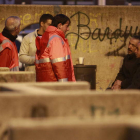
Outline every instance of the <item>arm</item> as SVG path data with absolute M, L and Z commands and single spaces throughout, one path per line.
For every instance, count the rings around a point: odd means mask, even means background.
M 19 57 L 20 62 L 27 64 L 34 64 L 35 60 L 35 56 L 29 56 L 29 47 L 30 43 L 29 39 L 31 39 L 27 36 L 25 36 L 22 41 L 20 48 Z
M 121 62 L 120 67 L 119 73 L 118 73 L 115 81 L 118 80 L 123 81 L 125 78 L 123 70 L 125 66 L 124 67 L 125 60 L 124 58 Z
M 72 64 L 72 81 L 76 81 L 74 72 L 73 63 Z
M 117 80 L 113 83 L 112 90 L 113 88 L 116 89 L 126 89 L 131 83 L 132 78 L 127 78 L 125 79 L 121 81 L 122 80 L 118 80 L 116 79 Z
M 121 89 L 121 85 L 122 81 L 118 80 L 116 80 L 111 88 L 113 90 Z
M 12 53 L 10 49 L 9 48 L 5 48 L 0 54 L 0 61 L 1 59 L 0 63 L 0 67 L 10 67 L 11 62 L 12 58 Z
M 121 86 L 122 89 L 125 89 L 131 84 L 132 78 L 126 78 L 126 79 L 122 81 Z
M 140 89 L 140 65 L 139 67 L 134 75 L 134 76 L 131 82 L 130 87 L 129 85 L 127 89 Z
M 72 81 L 76 81 L 74 72 L 74 68 L 72 60 L 71 53 L 70 55 L 71 59 L 70 57 L 71 64 L 72 74 Z
M 125 89 L 131 84 L 132 78 L 127 78 L 121 81 L 122 80 L 116 80 L 113 84 L 112 89 Z
M 116 79 L 115 80 L 112 85 L 111 89 L 116 90 L 117 89 L 121 89 L 121 86 L 122 82 L 125 78 L 123 74 L 123 70 L 124 64 L 123 66 L 124 62 L 124 59 L 121 63 L 121 67 L 118 74 L 117 75 Z
M 124 59 L 122 67 L 120 70 L 120 71 L 116 79 L 119 80 L 123 81 L 121 83 L 121 89 L 126 89 L 131 83 L 133 75 L 130 71 L 133 67 L 134 65 L 131 64 L 129 58 L 128 54 Z
M 76 81 L 74 71 L 74 66 L 73 65 L 71 53 L 69 44 L 67 38 L 66 41 L 69 47 L 68 47 L 70 55 L 71 66 L 72 74 L 72 81 Z
M 53 70 L 55 74 L 57 79 L 59 80 L 57 81 L 64 81 L 62 80 L 67 81 L 68 81 L 67 70 L 66 61 L 65 57 L 66 55 L 64 51 L 64 48 L 60 39 L 61 38 L 54 38 L 50 43 L 49 49 L 50 53 L 49 52 L 50 56 L 48 57 L 50 57 L 52 64 Z

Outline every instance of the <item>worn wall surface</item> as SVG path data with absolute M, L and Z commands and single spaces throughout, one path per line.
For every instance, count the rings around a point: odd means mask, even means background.
M 71 23 L 70 30 L 67 35 L 72 53 L 72 57 L 74 64 L 78 63 L 77 58 L 81 56 L 85 57 L 84 65 L 97 65 L 96 89 L 103 90 L 107 88 L 114 80 L 119 70 L 120 64 L 124 55 L 127 53 L 127 47 L 130 36 L 139 32 L 139 30 L 140 8 L 139 6 L 98 6 L 56 6 L 24 5 L 0 5 L 0 30 L 1 32 L 4 26 L 4 21 L 8 16 L 15 15 L 20 17 L 22 22 L 21 30 L 27 26 L 38 22 L 40 16 L 44 13 L 50 13 L 53 15 L 60 13 L 65 14 L 71 18 Z

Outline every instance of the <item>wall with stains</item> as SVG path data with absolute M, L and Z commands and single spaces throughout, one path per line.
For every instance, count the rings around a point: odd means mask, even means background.
M 124 55 L 127 54 L 127 48 L 130 36 L 137 34 L 140 34 L 139 30 L 140 10 L 140 6 L 74 6 L 56 6 L 24 5 L 0 5 L 0 31 L 2 31 L 4 24 L 5 19 L 10 16 L 13 15 L 19 16 L 21 19 L 21 30 L 27 26 L 31 24 L 38 23 L 40 16 L 44 13 L 49 13 L 53 15 L 60 13 L 65 14 L 71 18 L 71 23 L 70 30 L 66 35 L 69 41 L 70 46 L 72 54 L 72 57 L 74 64 L 78 64 L 77 58 L 81 56 L 85 57 L 84 65 L 97 65 L 96 82 L 96 90 L 105 90 L 114 80 L 119 70 L 120 65 Z

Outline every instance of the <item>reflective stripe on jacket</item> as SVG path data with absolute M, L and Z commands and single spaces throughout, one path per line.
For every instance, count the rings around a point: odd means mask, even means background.
M 64 34 L 64 33 L 55 27 L 51 26 L 50 25 L 47 29 L 47 31 L 43 34 L 42 38 L 38 37 L 36 39 L 37 52 L 36 55 L 36 75 L 37 81 L 62 81 L 60 82 L 69 81 L 75 81 L 75 79 L 73 67 L 70 50 L 67 39 L 65 39 Z M 49 38 L 48 36 L 49 34 Z
M 17 49 L 16 44 L 12 42 L 7 38 L 2 35 L 2 33 L 0 33 L 0 53 L 4 51 L 5 48 L 9 48 L 12 52 L 12 55 L 10 65 L 8 66 L 11 72 L 12 71 L 19 71 L 19 66 L 18 57 L 18 53 Z

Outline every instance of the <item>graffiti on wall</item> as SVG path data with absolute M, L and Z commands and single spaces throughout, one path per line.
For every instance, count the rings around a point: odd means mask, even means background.
M 47 14 L 51 14 L 50 13 L 49 11 L 45 11 L 44 13 L 43 9 L 40 13 L 35 13 L 34 15 L 27 13 L 23 15 L 19 15 L 19 16 L 21 20 L 21 27 L 24 26 L 26 26 L 27 24 L 27 26 L 31 24 L 38 23 L 39 21 L 40 16 L 45 13 Z M 0 23 L 5 21 L 6 18 L 1 18 L 0 21 Z
M 87 39 L 92 38 L 92 40 L 99 40 L 101 42 L 105 40 L 105 38 L 109 40 L 109 41 L 111 45 L 114 38 L 115 42 L 118 40 L 116 39 L 123 38 L 123 44 L 115 50 L 116 52 L 115 54 L 117 54 L 119 50 L 121 50 L 126 44 L 126 42 L 129 36 L 138 35 L 140 35 L 140 31 L 136 25 L 135 30 L 131 25 L 130 27 L 126 26 L 125 27 L 123 31 L 122 26 L 123 19 L 121 18 L 120 17 L 119 24 L 118 28 L 113 31 L 109 28 L 111 27 L 106 27 L 106 28 L 102 33 L 102 29 L 100 28 L 95 28 L 92 32 L 90 26 L 89 26 L 90 24 L 90 19 L 88 15 L 82 12 L 78 12 L 74 14 L 70 17 L 72 21 L 72 19 L 76 16 L 77 16 L 77 32 L 69 32 L 66 36 L 72 35 L 76 35 L 77 39 L 76 38 L 75 49 L 77 49 L 78 45 L 80 39 L 85 40 L 89 40 Z M 83 14 L 86 18 L 86 22 L 87 21 L 85 24 L 81 23 L 81 16 L 83 16 Z M 108 52 L 106 55 L 108 56 L 113 54 L 114 55 L 114 51 L 112 52 Z M 83 35 L 86 35 L 86 37 L 83 37 Z M 86 29 L 86 32 L 83 30 Z M 133 29 L 134 31 L 133 33 Z
M 102 42 L 105 40 L 109 40 L 111 46 L 114 43 L 112 42 L 117 42 L 117 40 L 121 38 L 122 45 L 117 47 L 117 49 L 112 51 L 112 52 L 110 51 L 106 53 L 106 56 L 117 55 L 119 55 L 119 51 L 124 47 L 126 46 L 126 42 L 129 36 L 138 35 L 140 35 L 140 31 L 137 25 L 135 28 L 131 26 L 123 26 L 123 30 L 122 28 L 123 20 L 121 17 L 118 22 L 118 26 L 114 31 L 108 26 L 104 29 L 101 28 L 103 27 L 98 27 L 97 23 L 97 19 L 94 18 L 90 18 L 92 17 L 92 13 L 87 14 L 83 12 L 79 11 L 76 13 L 72 13 L 70 18 L 71 18 L 72 23 L 76 21 L 76 28 L 78 29 L 72 29 L 74 30 L 73 32 L 69 32 L 66 36 L 67 37 L 70 35 L 74 35 L 74 39 L 76 35 L 76 41 L 74 45 L 75 50 L 77 50 L 78 46 L 82 47 L 79 44 L 80 41 L 82 45 L 84 40 L 89 40 L 89 51 L 91 47 L 91 40 L 95 40 L 101 42 Z M 38 23 L 39 18 L 42 14 L 46 13 L 50 13 L 49 11 L 45 11 L 41 10 L 39 13 L 31 14 L 27 13 L 19 16 L 21 19 L 21 28 L 34 23 Z M 54 9 L 54 13 L 57 14 L 61 12 L 61 8 L 59 6 L 55 6 Z M 98 14 L 94 15 L 96 18 L 99 16 L 101 16 L 101 13 L 96 13 Z M 2 22 L 4 22 L 5 18 L 1 18 L 0 20 L 0 24 Z M 92 27 L 91 22 L 94 22 L 95 24 L 95 28 Z M 85 22 L 82 21 L 83 15 L 85 19 Z M 73 38 L 72 36 L 71 39 Z M 90 50 L 89 52 L 91 52 Z
M 93 105 L 90 107 L 91 115 L 94 116 L 97 114 L 101 116 L 108 115 L 120 115 L 120 109 L 119 108 L 115 108 L 112 110 L 108 111 L 104 106 L 99 106 Z
M 33 14 L 27 13 L 23 15 L 19 15 L 19 16 L 21 19 L 21 26 L 30 25 L 28 24 L 38 23 L 39 21 L 40 16 L 43 14 L 52 14 L 52 12 L 48 11 L 44 11 L 42 10 L 38 13 Z M 53 9 L 54 15 L 61 13 L 61 7 L 57 5 L 55 6 L 54 7 L 54 11 Z M 5 21 L 6 17 L 5 19 L 4 17 L 0 19 L 0 23 Z

